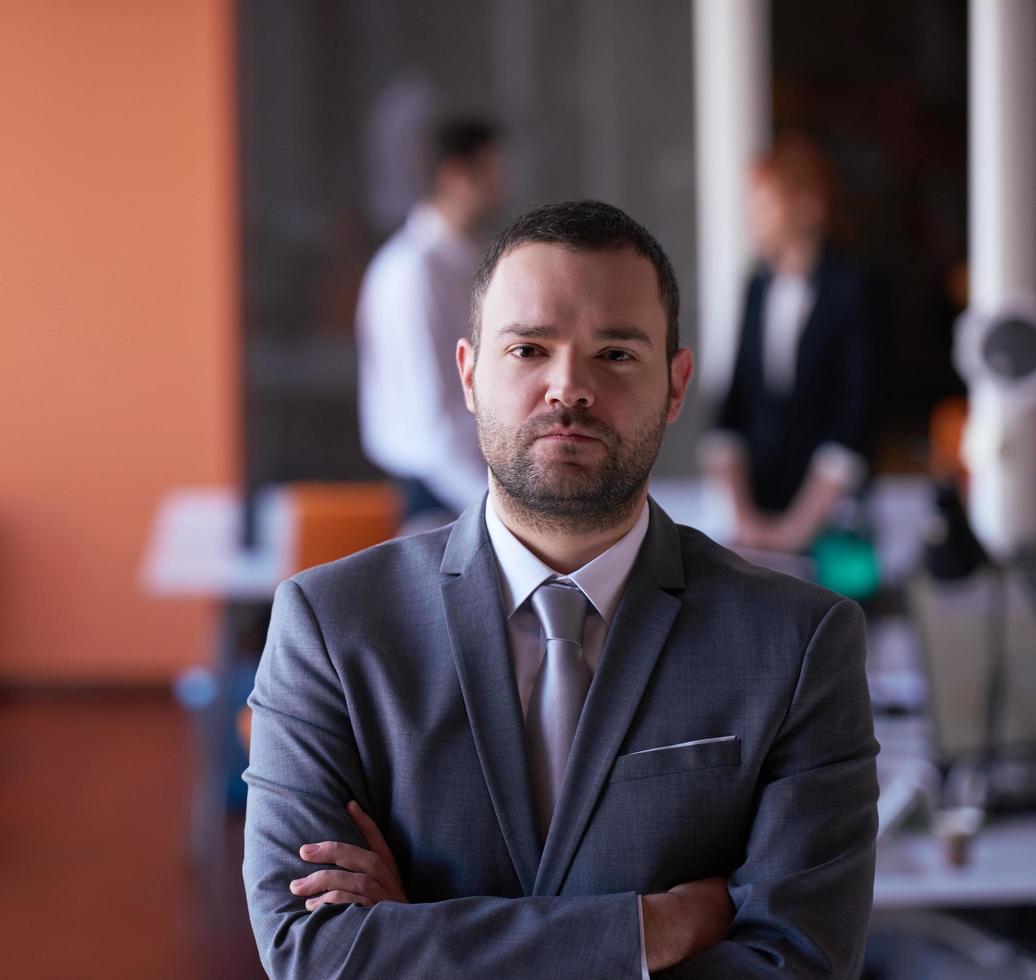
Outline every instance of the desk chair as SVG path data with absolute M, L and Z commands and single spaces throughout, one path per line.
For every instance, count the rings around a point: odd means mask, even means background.
M 389 482 L 299 482 L 287 485 L 288 505 L 293 516 L 291 549 L 286 566 L 290 575 L 312 566 L 329 562 L 388 540 L 396 535 L 403 517 L 403 503 L 398 489 Z M 235 719 L 237 736 L 247 754 L 251 730 L 251 713 L 246 704 L 238 707 Z

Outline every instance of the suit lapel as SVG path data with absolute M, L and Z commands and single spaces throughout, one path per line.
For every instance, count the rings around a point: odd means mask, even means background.
M 558 895 L 578 846 L 682 603 L 665 589 L 681 589 L 684 581 L 678 530 L 652 500 L 649 529 L 608 632 L 605 647 L 587 697 L 574 740 L 562 790 L 543 851 L 533 895 Z
M 447 575 L 442 587 L 444 610 L 464 701 L 484 776 L 498 822 L 524 893 L 532 894 L 539 857 L 539 844 L 534 822 L 520 702 L 510 658 L 496 561 L 485 528 L 482 506 L 467 510 L 456 524 L 447 545 L 441 568 Z
M 831 330 L 831 320 L 827 313 L 827 307 L 829 302 L 830 278 L 828 271 L 830 260 L 827 252 L 822 252 L 811 278 L 811 283 L 815 294 L 813 303 L 799 337 L 795 369 L 795 390 L 808 390 L 811 384 L 810 380 L 818 371 L 827 370 L 821 359 L 823 351 L 825 335 Z

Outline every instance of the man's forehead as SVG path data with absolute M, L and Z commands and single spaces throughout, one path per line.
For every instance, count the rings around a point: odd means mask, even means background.
M 508 320 L 550 322 L 557 318 L 567 319 L 582 313 L 597 311 L 598 315 L 620 323 L 665 317 L 657 276 L 653 264 L 630 248 L 604 250 L 574 249 L 552 243 L 535 242 L 519 245 L 500 259 L 483 295 L 480 317 L 498 326 Z
M 553 256 L 557 259 L 566 256 L 593 264 L 609 264 L 618 259 L 642 259 L 650 264 L 631 244 L 605 247 L 584 247 L 563 242 L 534 240 L 520 242 L 508 249 L 500 258 L 497 268 L 509 261 L 513 263 L 527 260 L 534 257 Z
M 486 294 L 535 295 L 552 286 L 563 286 L 578 278 L 580 282 L 591 280 L 607 291 L 622 292 L 618 279 L 627 289 L 631 282 L 639 281 L 641 286 L 658 291 L 657 273 L 652 263 L 629 246 L 616 248 L 586 249 L 550 242 L 529 242 L 517 245 L 500 258 L 487 285 Z

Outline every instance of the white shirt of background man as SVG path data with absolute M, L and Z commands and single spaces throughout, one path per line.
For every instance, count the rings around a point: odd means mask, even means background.
M 455 362 L 456 340 L 467 333 L 471 287 L 480 257 L 478 246 L 451 227 L 435 207 L 421 202 L 412 209 L 405 224 L 379 249 L 363 279 L 357 309 L 357 337 L 359 353 L 359 409 L 362 444 L 369 458 L 392 476 L 418 478 L 443 504 L 458 513 L 479 500 L 487 485 L 487 467 L 479 449 L 474 421 L 465 406 Z

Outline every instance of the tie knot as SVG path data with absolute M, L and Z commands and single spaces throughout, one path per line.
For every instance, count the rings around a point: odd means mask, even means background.
M 536 589 L 531 598 L 532 605 L 548 640 L 563 640 L 581 645 L 584 623 L 588 608 L 587 599 L 579 588 L 556 583 L 545 583 Z

